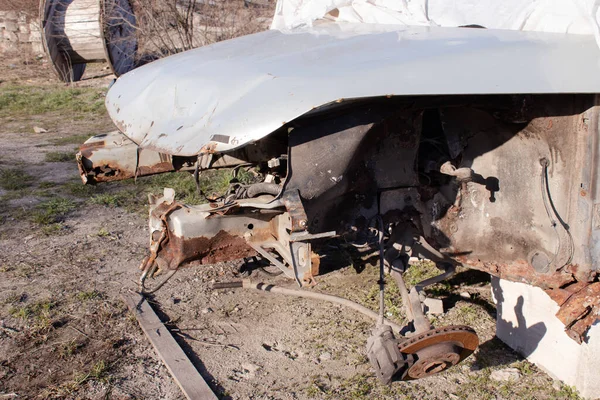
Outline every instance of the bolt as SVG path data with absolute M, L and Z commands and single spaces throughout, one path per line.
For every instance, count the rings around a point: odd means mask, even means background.
M 304 220 L 299 220 L 299 222 L 298 223 L 301 228 L 306 228 L 307 224 L 307 221 L 303 219 Z

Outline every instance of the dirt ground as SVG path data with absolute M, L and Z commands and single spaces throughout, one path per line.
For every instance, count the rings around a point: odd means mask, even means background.
M 151 179 L 86 187 L 81 184 L 74 158 L 68 157 L 85 137 L 115 129 L 103 111 L 70 110 L 63 105 L 34 116 L 26 110 L 0 116 L 0 398 L 133 399 L 179 399 L 184 398 L 119 297 L 122 292 L 136 289 L 137 267 L 147 251 L 148 235 L 143 203 L 148 191 L 156 190 Z M 390 387 L 381 385 L 373 376 L 363 350 L 374 321 L 340 306 L 271 294 L 233 290 L 214 292 L 209 289 L 212 282 L 242 279 L 238 263 L 184 268 L 150 300 L 189 357 L 220 398 L 236 399 L 577 399 L 576 391 L 557 382 L 507 348 L 495 336 L 495 308 L 490 295 L 489 276 L 465 269 L 450 281 L 431 288 L 428 294 L 444 299 L 445 313 L 432 319 L 435 325 L 464 324 L 475 328 L 482 342 L 478 350 L 460 365 L 440 375 L 413 382 L 396 382 Z M 344 296 L 376 310 L 377 268 L 352 257 L 339 243 L 327 242 L 320 247 L 325 274 L 317 278 L 319 283 L 313 290 Z M 0 94 L 16 85 L 68 89 L 54 83 L 46 64 L 14 68 L 4 61 Z M 391 282 L 388 292 L 388 317 L 401 323 L 404 317 L 398 293 Z M 101 97 L 112 77 L 102 77 L 79 84 Z M 255 270 L 250 278 L 293 288 L 293 282 Z M 503 381 L 493 380 L 492 371 L 516 368 L 517 380 Z M 415 281 L 430 273 L 427 264 L 412 267 L 409 278 Z M 45 128 L 48 132 L 34 133 L 34 126 Z

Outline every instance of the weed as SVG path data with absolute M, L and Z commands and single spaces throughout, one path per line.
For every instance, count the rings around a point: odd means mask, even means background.
M 97 232 L 97 236 L 101 237 L 105 237 L 110 236 L 110 232 L 105 229 L 106 228 L 102 228 Z
M 532 375 L 537 372 L 537 368 L 531 363 L 526 360 L 524 360 L 519 362 L 516 366 L 516 368 L 520 371 L 522 375 L 526 376 L 528 375 Z
M 461 305 L 456 311 L 456 316 L 457 320 L 466 325 L 471 325 L 476 322 L 479 318 L 479 313 L 475 306 L 471 305 Z
M 92 368 L 90 375 L 93 379 L 99 380 L 103 380 L 107 378 L 109 369 L 108 366 L 104 361 L 98 361 Z
M 61 346 L 59 350 L 60 355 L 65 358 L 73 355 L 77 353 L 78 350 L 84 346 L 84 344 L 77 341 L 77 340 L 73 339 L 73 340 L 61 344 Z
M 16 292 L 10 294 L 3 300 L 3 304 L 16 304 L 14 303 L 20 302 L 23 297 L 23 294 L 17 294 Z
M 68 162 L 75 161 L 75 156 L 72 152 L 68 152 L 52 151 L 54 152 L 49 152 L 45 154 L 45 161 L 48 162 Z
M 22 320 L 35 319 L 41 322 L 45 322 L 49 319 L 51 314 L 51 310 L 56 307 L 56 303 L 49 299 L 45 299 L 20 307 L 12 307 L 9 311 L 10 315 L 14 317 Z
M 337 399 L 341 398 L 348 399 L 361 399 L 368 398 L 368 396 L 374 388 L 374 383 L 375 381 L 373 377 L 362 374 L 359 374 L 343 382 L 338 390 L 340 391 L 332 397 Z
M 556 393 L 559 397 L 571 400 L 583 400 L 583 399 L 575 388 L 567 385 L 562 385 L 560 390 Z
M 8 192 L 1 197 L 2 202 L 8 202 L 12 200 L 15 200 L 20 199 L 33 194 L 32 190 L 30 189 L 19 189 L 17 190 L 13 190 Z
M 26 188 L 33 182 L 34 178 L 22 170 L 18 169 L 5 169 L 0 172 L 0 187 L 6 190 L 10 190 L 14 191 Z
M 95 380 L 100 382 L 107 383 L 109 376 L 109 366 L 102 360 L 93 365 L 89 372 L 85 373 L 75 374 L 74 381 L 77 387 L 91 380 Z
M 329 388 L 323 383 L 321 381 L 319 377 L 313 377 L 311 380 L 311 384 L 305 390 L 306 395 L 310 398 L 316 398 L 323 397 L 324 394 L 328 394 Z
M 77 298 L 81 301 L 90 301 L 102 298 L 102 294 L 98 291 L 96 290 L 93 290 L 89 291 L 82 291 L 77 294 Z
M 460 398 L 495 399 L 494 389 L 495 385 L 489 376 L 490 372 L 486 370 L 468 375 L 468 381 L 461 384 L 458 388 L 457 394 Z M 476 397 L 472 396 L 476 393 Z
M 24 307 L 11 307 L 9 311 L 10 315 L 14 317 L 22 320 L 26 320 L 29 317 L 30 313 L 30 309 L 26 306 L 22 306 Z
M 12 271 L 15 269 L 14 267 L 6 265 L 1 265 L 0 268 L 0 273 L 4 273 Z
M 50 225 L 60 223 L 68 213 L 76 208 L 76 204 L 71 200 L 63 198 L 57 198 L 39 204 L 33 211 L 30 216 L 31 220 L 35 223 L 42 225 Z M 50 231 L 54 231 L 58 230 L 59 226 L 49 227 Z
M 63 224 L 59 222 L 60 223 L 51 223 L 46 225 L 42 225 L 41 230 L 44 235 L 49 236 L 56 235 L 66 230 L 66 228 Z

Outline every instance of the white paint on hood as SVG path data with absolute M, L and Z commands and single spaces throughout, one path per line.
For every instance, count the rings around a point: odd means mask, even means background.
M 231 150 L 262 138 L 285 124 L 317 107 L 339 100 L 392 95 L 438 95 L 540 93 L 600 93 L 600 53 L 593 36 L 462 28 L 410 27 L 393 25 L 327 23 L 285 32 L 272 30 L 210 45 L 158 60 L 122 76 L 109 91 L 106 100 L 107 109 L 120 130 L 140 146 L 175 155 L 191 156 L 207 150 L 219 152 Z

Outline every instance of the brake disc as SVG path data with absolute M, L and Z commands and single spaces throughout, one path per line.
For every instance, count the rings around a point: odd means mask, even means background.
M 403 380 L 419 379 L 439 373 L 459 363 L 473 353 L 479 344 L 479 339 L 475 331 L 471 328 L 467 326 L 447 326 L 430 330 L 416 335 L 399 343 L 398 347 L 401 353 L 414 356 L 415 361 L 410 367 L 405 375 Z

